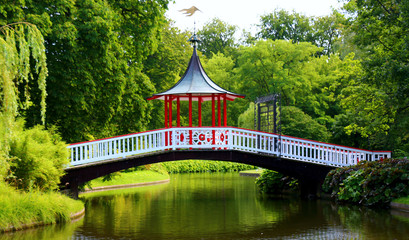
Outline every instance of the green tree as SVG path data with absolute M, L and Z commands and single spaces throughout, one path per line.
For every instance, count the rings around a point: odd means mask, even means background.
M 287 105 L 291 105 L 296 104 L 298 97 L 307 95 L 311 90 L 313 77 L 310 73 L 312 66 L 310 62 L 319 48 L 309 43 L 294 44 L 290 42 L 282 40 L 260 40 L 253 46 L 243 47 L 239 49 L 238 66 L 237 72 L 241 81 L 246 84 L 242 84 L 241 93 L 246 94 L 251 101 L 255 101 L 255 97 L 281 92 L 283 96 L 283 102 Z
M 214 18 L 209 22 L 200 30 L 199 30 L 197 34 L 201 40 L 199 44 L 198 48 L 206 57 L 210 58 L 213 52 L 215 54 L 218 53 L 228 54 L 237 46 L 236 41 L 234 35 L 237 30 L 237 26 L 226 24 L 228 23 L 224 22 L 217 18 Z
M 323 48 L 323 54 L 329 56 L 332 54 L 336 53 L 337 49 L 337 42 L 341 40 L 342 35 L 342 31 L 344 27 L 345 22 L 345 18 L 342 14 L 337 11 L 333 10 L 331 14 L 327 16 L 319 17 L 314 18 L 312 22 L 313 39 L 318 47 Z
M 296 137 L 314 140 L 323 141 L 325 142 L 329 140 L 330 136 L 330 133 L 325 126 L 320 124 L 310 116 L 297 107 L 291 106 L 282 106 L 280 115 L 281 119 L 281 128 L 282 134 Z M 239 127 L 250 129 L 254 129 L 254 103 L 251 103 L 247 110 L 239 116 Z
M 312 18 L 310 18 L 295 12 L 290 13 L 287 11 L 282 9 L 280 10 L 276 10 L 272 13 L 261 16 L 261 22 L 259 26 L 261 30 L 258 34 L 258 37 L 263 39 L 280 40 L 290 40 L 294 43 L 305 42 L 314 42 L 314 38 L 312 28 Z
M 37 27 L 28 23 L 16 23 L 5 25 L 0 27 L 0 123 L 0 180 L 5 176 L 8 169 L 8 164 L 7 160 L 9 155 L 11 136 L 14 128 L 15 120 L 21 110 L 25 109 L 32 105 L 36 104 L 40 106 L 41 111 L 37 113 L 40 117 L 42 123 L 44 124 L 46 107 L 45 103 L 46 91 L 46 87 L 47 67 L 45 54 L 44 41 L 43 37 Z M 35 82 L 40 93 L 41 98 L 39 102 L 34 102 L 30 100 L 30 95 L 34 89 L 29 87 L 31 82 Z
M 249 105 L 249 106 L 244 112 L 239 115 L 238 120 L 238 127 L 242 128 L 255 130 L 255 126 L 254 121 L 255 115 L 254 110 L 255 112 L 255 105 L 252 101 Z
M 339 47 L 336 43 L 340 40 L 345 21 L 345 17 L 339 12 L 334 10 L 330 15 L 321 17 L 310 17 L 294 12 L 290 13 L 284 10 L 275 10 L 273 13 L 267 14 L 261 17 L 260 30 L 257 35 L 259 38 L 277 40 L 290 40 L 294 43 L 305 42 L 309 42 L 321 48 L 321 54 L 328 55 L 334 54 Z
M 325 142 L 329 140 L 330 134 L 324 125 L 319 124 L 319 123 L 306 114 L 300 109 L 296 107 L 290 106 L 282 107 L 281 115 L 282 133 L 286 135 L 308 139 L 321 141 Z
M 352 132 L 356 132 L 365 137 L 377 135 L 377 142 L 382 141 L 384 146 L 395 148 L 405 148 L 408 152 L 409 126 L 409 52 L 407 47 L 409 43 L 409 37 L 406 27 L 409 23 L 409 3 L 405 1 L 392 1 L 361 0 L 357 1 L 348 1 L 344 8 L 350 15 L 350 30 L 353 34 L 353 41 L 359 47 L 365 50 L 366 54 L 362 56 L 362 64 L 364 73 L 351 91 L 350 100 L 360 106 L 351 106 L 354 104 L 347 104 L 348 108 L 352 115 L 364 117 L 362 122 L 357 117 L 347 128 Z M 364 91 L 363 95 L 360 90 Z
M 48 122 L 59 126 L 65 140 L 72 142 L 87 140 L 131 132 L 145 130 L 151 117 L 148 113 L 151 107 L 151 103 L 147 103 L 143 98 L 154 93 L 154 86 L 143 71 L 143 61 L 157 49 L 158 39 L 168 2 L 167 0 L 160 0 L 144 2 L 134 0 L 130 1 L 104 1 L 100 0 L 70 1 L 44 1 L 40 3 L 28 1 L 11 2 L 1 6 L 1 22 L 13 22 L 29 19 L 34 23 L 38 23 L 46 41 L 47 59 L 50 73 L 48 80 L 47 91 L 49 95 L 47 99 L 49 117 Z M 31 126 L 35 123 L 29 115 L 26 123 Z

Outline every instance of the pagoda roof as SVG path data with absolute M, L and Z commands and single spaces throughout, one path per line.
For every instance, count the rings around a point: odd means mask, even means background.
M 208 76 L 204 70 L 202 66 L 196 50 L 196 46 L 194 46 L 193 53 L 186 71 L 182 77 L 173 87 L 166 91 L 152 95 L 148 100 L 158 99 L 165 100 L 165 96 L 169 96 L 180 97 L 180 100 L 184 101 L 188 101 L 191 94 L 193 101 L 198 101 L 200 96 L 202 101 L 207 101 L 212 100 L 212 95 L 226 95 L 226 99 L 232 101 L 237 98 L 244 98 L 244 95 L 234 93 L 226 90 L 222 88 L 212 81 Z

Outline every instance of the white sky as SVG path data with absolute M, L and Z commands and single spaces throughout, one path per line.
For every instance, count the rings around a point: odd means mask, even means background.
M 244 29 L 253 33 L 256 31 L 255 25 L 259 23 L 260 16 L 273 12 L 276 9 L 284 9 L 290 12 L 294 10 L 299 13 L 309 16 L 323 16 L 331 14 L 331 7 L 337 9 L 342 5 L 336 0 L 175 0 L 175 3 L 169 3 L 169 9 L 166 15 L 170 18 L 175 21 L 175 24 L 179 29 L 193 31 L 194 22 L 196 19 L 196 29 L 201 29 L 207 22 L 216 17 L 231 25 L 236 25 L 240 28 L 239 33 Z M 192 17 L 186 17 L 183 13 L 178 11 L 179 10 L 189 8 L 192 6 L 196 6 L 202 12 L 197 11 Z

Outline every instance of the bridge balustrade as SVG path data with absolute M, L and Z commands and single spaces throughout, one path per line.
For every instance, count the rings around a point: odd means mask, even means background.
M 72 144 L 68 146 L 71 152 L 71 160 L 70 164 L 73 166 L 107 160 L 127 157 L 140 154 L 153 153 L 159 151 L 202 150 L 207 150 L 211 149 L 215 151 L 232 150 L 272 155 L 284 159 L 302 161 L 339 167 L 357 164 L 360 160 L 373 161 L 390 158 L 390 152 L 382 151 L 370 151 L 292 137 L 231 127 L 180 127 L 178 128 L 170 128 L 132 134 L 92 141 Z

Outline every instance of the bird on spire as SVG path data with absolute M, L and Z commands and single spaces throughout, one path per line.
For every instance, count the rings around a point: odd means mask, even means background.
M 202 11 L 197 8 L 198 7 L 193 6 L 187 9 L 183 9 L 178 11 L 181 12 L 185 12 L 182 14 L 185 14 L 187 16 L 191 16 L 197 11 Z

